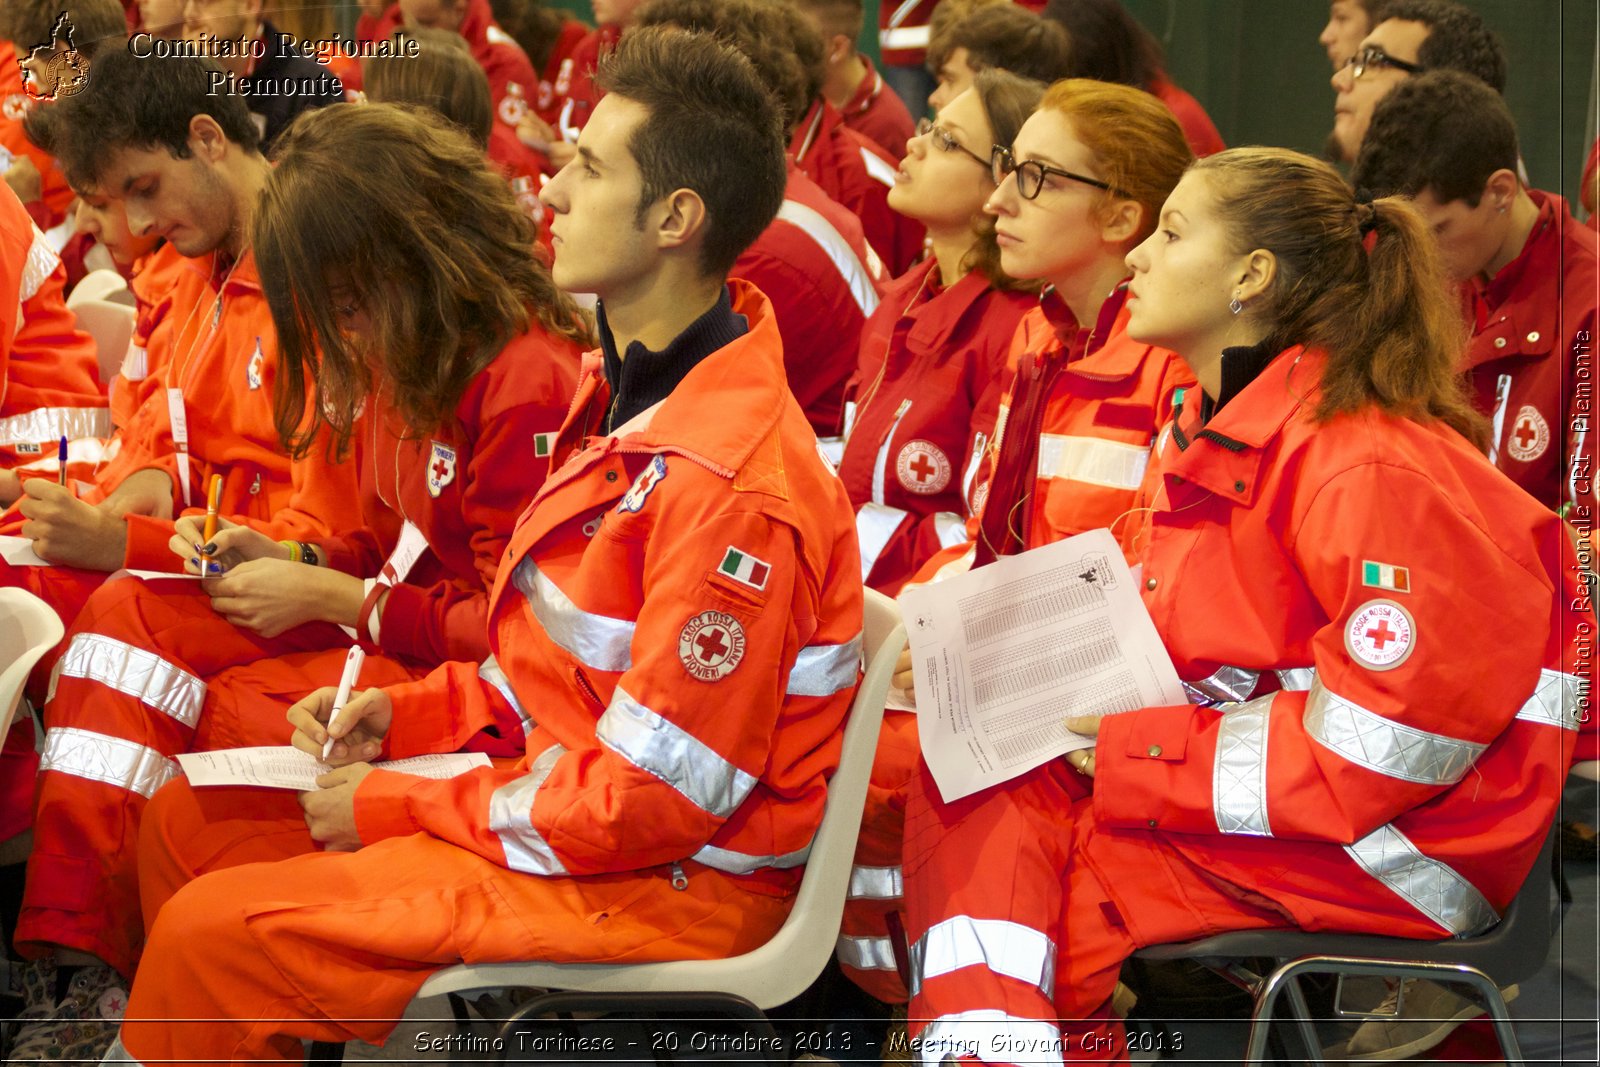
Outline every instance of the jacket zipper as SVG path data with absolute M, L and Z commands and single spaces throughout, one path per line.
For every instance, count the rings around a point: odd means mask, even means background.
M 580 691 L 592 701 L 596 708 L 604 710 L 606 705 L 599 697 L 591 682 L 580 668 L 573 668 L 574 680 Z

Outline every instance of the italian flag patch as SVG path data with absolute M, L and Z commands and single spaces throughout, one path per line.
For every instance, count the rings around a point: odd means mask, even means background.
M 764 590 L 770 571 L 770 564 L 734 547 L 729 546 L 717 572 L 735 581 L 757 590 Z
M 534 435 L 534 450 L 536 458 L 544 458 L 550 456 L 558 433 L 550 433 L 538 433 Z
M 1408 568 L 1371 561 L 1363 561 L 1362 567 L 1363 573 L 1362 584 L 1370 587 L 1401 592 L 1410 592 Z

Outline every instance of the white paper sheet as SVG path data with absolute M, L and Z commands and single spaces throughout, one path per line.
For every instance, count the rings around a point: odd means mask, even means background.
M 33 543 L 30 539 L 18 536 L 0 536 L 0 557 L 13 566 L 50 566 L 48 562 L 37 555 L 32 548 Z
M 196 574 L 162 571 L 127 569 L 120 569 L 109 576 L 108 581 L 125 577 L 129 577 L 148 582 L 162 580 L 182 580 L 199 581 L 201 576 Z
M 1103 528 L 1001 560 L 983 568 L 907 591 L 899 598 L 912 650 L 922 752 L 947 803 L 1005 781 L 1061 755 L 1093 744 L 1092 739 L 1069 732 L 1063 723 L 1068 715 L 1100 715 L 1143 707 L 1187 703 L 1182 688 L 1113 536 Z
M 333 769 L 310 754 L 290 746 L 269 746 L 180 754 L 176 757 L 191 786 L 242 785 L 303 791 L 317 789 L 315 779 Z M 374 768 L 436 779 L 451 778 L 475 767 L 491 765 L 489 758 L 481 752 L 427 755 L 373 764 Z

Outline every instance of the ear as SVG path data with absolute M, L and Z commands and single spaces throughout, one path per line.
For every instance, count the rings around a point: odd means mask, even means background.
M 189 147 L 194 158 L 211 163 L 219 163 L 225 154 L 229 143 L 227 136 L 214 118 L 206 114 L 197 114 L 191 120 L 189 126 Z
M 1268 250 L 1256 249 L 1246 254 L 1241 260 L 1236 269 L 1233 288 L 1238 299 L 1247 305 L 1270 290 L 1276 278 L 1277 266 L 1276 256 Z
M 1502 168 L 1491 174 L 1485 185 L 1484 198 L 1490 201 L 1491 206 L 1498 212 L 1505 212 L 1509 210 L 1520 190 L 1520 180 L 1512 170 Z
M 844 34 L 836 34 L 827 40 L 827 62 L 830 66 L 838 64 L 849 58 L 854 45 L 853 40 Z
M 1102 210 L 1102 240 L 1109 244 L 1118 245 L 1136 242 L 1142 230 L 1145 211 L 1144 205 L 1136 201 L 1109 197 Z
M 702 243 L 708 223 L 708 214 L 704 203 L 698 192 L 681 187 L 665 197 L 657 204 L 655 229 L 660 247 L 667 249 L 681 248 Z

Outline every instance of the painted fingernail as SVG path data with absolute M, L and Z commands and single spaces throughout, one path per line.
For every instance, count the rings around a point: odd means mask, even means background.
M 189 562 L 197 567 L 199 566 L 200 562 L 199 557 L 190 557 Z
M 217 545 L 213 542 L 206 545 L 202 550 L 203 553 L 208 555 L 215 554 L 218 550 Z
M 217 562 L 207 561 L 206 567 L 208 572 L 214 574 L 221 572 L 221 567 Z

